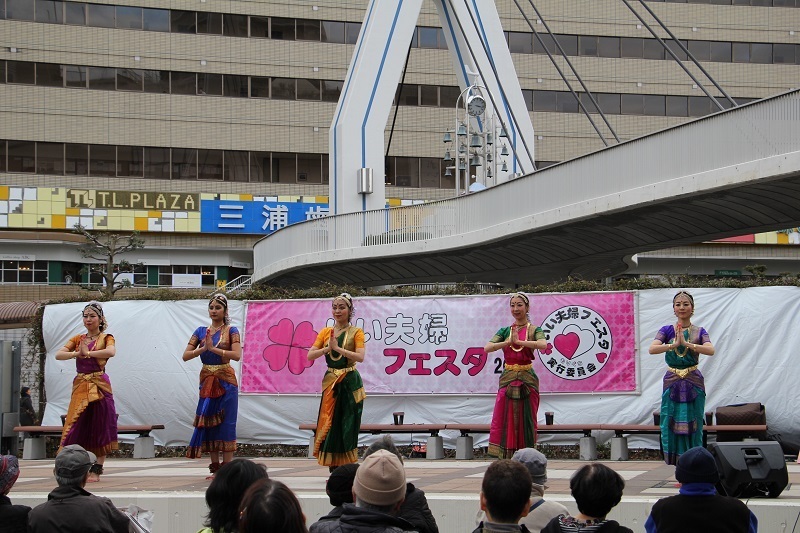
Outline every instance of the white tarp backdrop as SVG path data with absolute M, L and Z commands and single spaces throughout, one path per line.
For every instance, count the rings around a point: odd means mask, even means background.
M 763 287 L 743 289 L 690 289 L 697 307 L 693 322 L 707 329 L 716 348 L 716 356 L 701 358 L 700 369 L 706 377 L 707 398 L 706 411 L 730 404 L 759 401 L 765 405 L 770 433 L 800 434 L 797 422 L 800 400 L 796 387 L 800 380 L 800 357 L 793 352 L 800 343 L 800 330 L 796 322 L 800 313 L 800 287 Z M 105 368 L 111 379 L 120 424 L 164 423 L 167 429 L 153 432 L 158 445 L 186 445 L 191 435 L 198 394 L 199 358 L 183 363 L 182 353 L 195 327 L 208 323 L 207 301 L 116 301 L 103 304 L 110 331 L 116 338 L 117 354 Z M 637 291 L 639 394 L 543 394 L 538 417 L 543 424 L 544 411 L 554 411 L 556 423 L 652 423 L 652 412 L 660 406 L 661 382 L 666 367 L 662 355 L 648 355 L 648 347 L 660 327 L 674 321 L 671 300 L 677 289 Z M 237 429 L 239 443 L 307 444 L 310 433 L 297 429 L 300 423 L 315 422 L 320 395 L 241 395 Z M 365 423 L 391 423 L 393 411 L 405 411 L 405 423 L 490 422 L 495 395 L 380 395 L 367 393 L 363 418 Z M 46 306 L 43 328 L 47 350 L 45 385 L 48 400 L 43 425 L 60 425 L 60 415 L 66 413 L 75 371 L 75 361 L 55 361 L 55 353 L 69 338 L 84 331 L 81 318 L 84 302 Z M 231 322 L 244 330 L 246 344 L 245 303 L 230 301 Z M 631 447 L 658 447 L 655 435 L 629 438 Z M 549 435 L 540 439 L 547 444 L 574 443 L 574 438 Z M 397 436 L 397 443 L 423 439 L 428 435 Z M 445 432 L 445 444 L 454 447 L 457 432 Z M 475 445 L 485 445 L 486 435 L 476 437 Z M 612 436 L 598 433 L 598 442 L 603 442 Z M 375 438 L 363 434 L 362 444 Z M 233 363 L 239 375 L 239 363 Z

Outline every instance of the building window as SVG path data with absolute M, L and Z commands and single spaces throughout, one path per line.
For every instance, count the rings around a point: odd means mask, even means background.
M 35 164 L 35 142 L 29 141 L 13 141 L 9 140 L 7 143 L 8 157 L 8 172 L 34 173 L 36 169 Z
M 31 283 L 47 283 L 48 279 L 48 261 L 0 261 L 0 280 L 3 283 L 18 283 L 22 284 Z
M 147 31 L 168 32 L 170 31 L 170 11 L 165 9 L 161 9 L 143 8 L 143 29 Z
M 159 266 L 159 279 L 158 284 L 162 286 L 181 287 L 204 286 L 214 286 L 216 277 L 216 267 L 212 266 L 184 265 L 173 265 L 169 266 Z
M 116 27 L 122 29 L 142 29 L 143 27 L 142 8 L 136 7 L 120 6 L 116 6 Z
M 113 5 L 87 4 L 87 25 L 95 27 L 115 28 L 115 8 Z
M 223 14 L 223 34 L 232 37 L 240 37 L 244 38 L 248 37 L 248 19 L 245 15 Z
M 110 145 L 90 145 L 89 150 L 90 157 L 89 160 L 89 175 L 96 176 L 105 176 L 112 177 L 116 175 L 116 146 Z
M 65 146 L 65 174 L 71 176 L 84 176 L 88 175 L 88 144 L 75 144 L 67 143 Z
M 172 179 L 197 180 L 197 149 L 172 148 Z
M 69 25 L 77 25 L 82 26 L 86 25 L 86 3 L 66 2 L 65 8 L 65 22 Z
M 170 148 L 148 147 L 144 147 L 144 177 L 155 179 L 170 179 Z
M 331 43 L 345 43 L 345 22 L 325 21 L 321 21 L 321 41 Z
M 298 40 L 317 41 L 317 42 L 321 40 L 321 22 L 317 20 L 297 19 L 296 24 L 296 36 Z
M 36 85 L 51 87 L 64 87 L 63 70 L 61 66 L 57 64 L 43 63 L 38 63 L 36 66 Z
M 7 61 L 7 83 L 12 84 L 35 84 L 35 63 L 31 62 L 15 61 Z
M 197 33 L 202 34 L 222 35 L 223 31 L 223 18 L 221 13 L 203 12 L 197 12 Z
M 223 178 L 223 150 L 216 150 L 198 149 L 198 179 L 203 180 L 216 180 L 221 181 Z
M 275 17 L 271 17 L 271 38 L 281 40 L 296 40 L 295 27 L 295 19 Z
M 64 6 L 63 2 L 55 0 L 35 0 L 35 18 L 36 22 L 46 23 L 61 24 L 64 22 L 63 8 Z
M 143 177 L 144 173 L 143 155 L 144 151 L 143 147 L 129 146 L 117 146 L 117 176 L 124 177 Z
M 60 175 L 64 175 L 64 145 L 61 143 L 54 143 L 36 142 L 37 152 L 37 163 L 36 167 L 39 174 Z
M 297 100 L 314 100 L 319 101 L 321 98 L 321 84 L 320 80 L 306 79 L 297 79 Z
M 290 100 L 295 100 L 296 96 L 295 79 L 291 78 L 276 78 L 271 78 L 271 93 L 270 97 L 273 99 Z
M 193 34 L 197 33 L 197 19 L 196 12 L 190 11 L 170 10 L 170 25 L 172 33 L 176 33 Z
M 30 0 L 6 0 L 6 17 L 10 20 L 21 20 L 34 21 L 34 7 L 35 3 Z

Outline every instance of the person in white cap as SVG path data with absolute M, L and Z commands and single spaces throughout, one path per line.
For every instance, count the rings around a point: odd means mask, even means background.
M 357 470 L 353 486 L 354 504 L 344 504 L 344 511 L 338 520 L 317 523 L 319 533 L 398 533 L 415 530 L 412 524 L 396 516 L 406 496 L 406 478 L 403 466 L 397 456 L 387 450 L 380 450 L 365 458 Z
M 28 533 L 48 533 L 56 531 L 60 533 L 84 533 L 88 531 L 99 533 L 129 533 L 129 518 L 115 507 L 110 499 L 93 495 L 84 489 L 91 468 L 97 461 L 96 455 L 87 451 L 78 444 L 64 446 L 56 457 L 54 473 L 58 486 L 48 496 L 48 501 L 32 509 L 29 514 Z

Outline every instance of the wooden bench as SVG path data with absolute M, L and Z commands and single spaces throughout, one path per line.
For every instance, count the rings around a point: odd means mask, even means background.
M 593 460 L 597 459 L 596 440 L 592 435 L 592 431 L 600 430 L 601 424 L 545 424 L 537 426 L 537 434 L 582 434 L 579 443 L 579 455 L 582 460 Z M 478 433 L 484 434 L 490 432 L 490 424 L 454 424 L 446 424 L 445 429 L 459 431 L 461 436 L 457 438 L 456 451 L 456 459 L 473 459 L 473 439 L 471 434 Z
M 367 433 L 375 435 L 387 433 L 392 434 L 404 434 L 425 433 L 430 434 L 427 440 L 426 455 L 426 459 L 444 459 L 443 439 L 438 433 L 446 428 L 446 424 L 366 424 L 362 423 L 360 427 L 360 433 Z M 314 439 L 317 429 L 317 423 L 299 424 L 299 429 L 312 431 L 312 435 L 309 447 L 309 457 L 313 457 Z
M 23 453 L 23 459 L 33 460 L 46 458 L 46 450 L 45 441 L 47 437 L 62 437 L 63 426 L 15 426 L 12 431 L 26 434 Z M 152 424 L 150 425 L 118 425 L 117 431 L 119 435 L 126 434 L 138 435 L 134 441 L 134 458 L 155 458 L 154 439 L 150 435 L 151 431 L 165 428 L 164 424 Z

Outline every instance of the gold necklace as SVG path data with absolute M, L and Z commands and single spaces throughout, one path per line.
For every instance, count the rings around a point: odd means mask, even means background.
M 528 334 L 528 329 L 531 325 L 529 321 L 523 326 L 519 326 L 520 330 L 524 327 L 526 332 L 525 336 L 527 340 Z M 518 352 L 522 351 L 526 347 L 522 346 L 518 348 L 514 348 L 513 338 L 510 347 L 513 351 Z M 514 328 L 517 324 L 511 326 L 510 338 L 515 333 Z M 518 336 L 517 335 L 517 340 L 520 340 Z
M 680 351 L 681 346 L 679 345 L 673 352 L 680 358 L 684 358 L 689 351 L 689 346 L 683 346 L 683 351 Z M 684 335 L 684 340 L 688 340 L 690 330 L 691 326 L 691 322 L 687 327 L 681 329 L 687 332 L 685 336 Z M 677 341 L 677 334 L 675 339 Z

